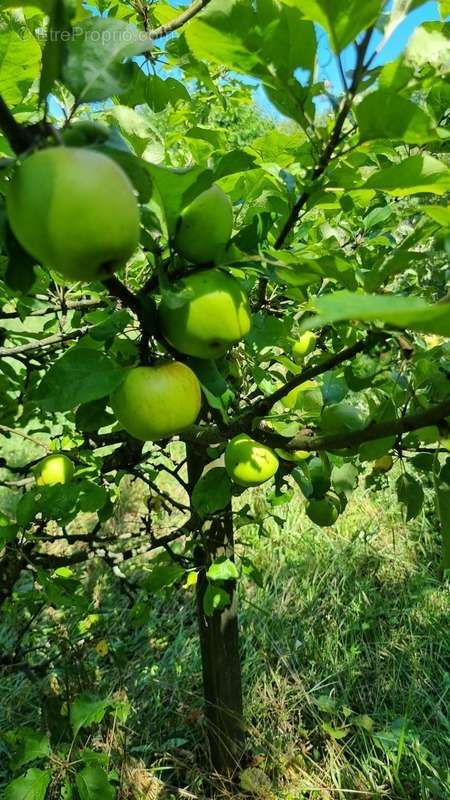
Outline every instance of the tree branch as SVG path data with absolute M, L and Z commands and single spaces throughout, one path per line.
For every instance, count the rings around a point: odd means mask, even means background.
M 353 358 L 357 355 L 370 349 L 379 341 L 386 337 L 381 333 L 371 333 L 364 339 L 334 355 L 314 366 L 307 368 L 287 382 L 276 391 L 248 406 L 243 415 L 239 419 L 240 424 L 248 418 L 252 418 L 264 416 L 273 406 L 276 402 L 282 399 L 291 391 L 306 382 L 320 375 L 333 369 L 344 362 Z
M 74 310 L 95 309 L 103 306 L 104 304 L 101 300 L 87 299 L 83 299 L 76 301 L 65 301 L 65 308 L 69 310 Z M 27 317 L 45 316 L 61 311 L 60 305 L 52 304 L 45 308 L 36 309 L 27 314 Z M 0 320 L 20 318 L 20 314 L 16 311 L 8 312 L 0 311 Z
M 154 40 L 164 37 L 180 28 L 193 18 L 209 4 L 210 0 L 197 0 L 181 14 L 170 22 L 155 29 L 149 32 L 149 37 Z
M 44 121 L 31 125 L 22 125 L 16 121 L 12 113 L 0 95 L 0 127 L 14 152 L 19 155 L 37 144 L 46 136 L 50 135 L 53 131 L 52 126 L 48 123 Z
M 64 333 L 58 333 L 40 340 L 35 341 L 9 348 L 1 347 L 0 350 L 0 357 L 6 357 L 41 349 L 48 346 L 61 343 L 68 340 L 77 339 L 89 332 L 92 326 L 85 326 L 77 330 Z
M 349 432 L 325 436 L 308 433 L 298 435 L 289 440 L 285 438 L 269 434 L 269 436 L 263 435 L 265 441 L 271 441 L 274 445 L 287 450 L 301 450 L 310 451 L 336 450 L 356 447 L 366 442 L 403 434 L 443 422 L 450 414 L 450 398 L 441 403 L 423 411 L 407 415 L 401 418 L 373 424 L 359 431 Z
M 406 433 L 443 422 L 450 414 L 450 398 L 423 411 L 407 415 L 400 419 L 395 419 L 380 423 L 372 424 L 359 431 L 324 436 L 307 429 L 290 439 L 274 433 L 266 428 L 259 428 L 254 433 L 257 439 L 273 447 L 282 448 L 289 451 L 302 450 L 310 452 L 317 451 L 344 449 L 354 447 L 366 442 Z M 192 443 L 204 447 L 227 442 L 230 434 L 234 435 L 240 432 L 247 432 L 237 424 L 224 433 L 216 426 L 193 426 L 179 437 L 182 441 Z

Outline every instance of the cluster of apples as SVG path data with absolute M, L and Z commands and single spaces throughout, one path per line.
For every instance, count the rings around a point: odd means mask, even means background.
M 133 186 L 124 172 L 112 159 L 96 151 L 81 147 L 62 145 L 37 151 L 25 158 L 16 169 L 7 191 L 7 209 L 9 224 L 19 242 L 36 260 L 71 281 L 105 280 L 126 263 L 138 246 L 140 229 L 139 210 Z M 237 280 L 215 267 L 189 274 L 173 288 L 186 300 L 173 305 L 163 298 L 158 309 L 161 332 L 171 346 L 180 353 L 202 359 L 221 358 L 230 347 L 248 333 L 251 325 L 251 315 L 248 297 Z M 124 381 L 111 397 L 110 402 L 118 420 L 129 433 L 140 440 L 157 440 L 175 435 L 194 423 L 200 411 L 201 401 L 200 383 L 192 369 L 180 361 L 165 361 L 153 366 L 142 366 L 129 370 Z M 231 201 L 218 186 L 214 185 L 194 199 L 180 214 L 173 242 L 174 250 L 187 261 L 197 265 L 218 264 L 232 235 L 233 217 Z M 55 453 L 42 460 L 35 470 L 38 486 L 70 482 L 75 467 L 67 456 Z
M 9 184 L 6 198 L 9 223 L 18 241 L 39 262 L 71 281 L 105 280 L 126 263 L 138 247 L 140 231 L 139 209 L 134 189 L 126 174 L 110 157 L 91 149 L 66 144 L 37 151 L 25 158 L 17 168 Z M 217 266 L 221 262 L 232 235 L 233 215 L 230 199 L 216 184 L 195 198 L 180 214 L 172 244 L 175 250 L 184 260 L 201 268 L 188 274 L 174 286 L 169 299 L 163 296 L 158 311 L 161 334 L 179 354 L 202 359 L 219 359 L 251 329 L 251 313 L 248 297 L 238 281 Z M 196 421 L 201 408 L 201 391 L 198 379 L 191 367 L 178 360 L 131 368 L 109 401 L 119 422 L 129 434 L 143 441 L 156 441 L 180 433 Z M 241 486 L 257 486 L 272 477 L 279 467 L 277 453 L 245 434 L 240 434 L 229 441 L 225 455 L 225 466 L 231 478 Z M 73 477 L 74 465 L 65 454 L 54 454 L 41 461 L 35 471 L 38 485 L 66 483 Z M 293 356 L 298 363 L 315 347 L 315 336 L 307 332 L 293 346 Z M 178 292 L 179 303 L 172 300 Z

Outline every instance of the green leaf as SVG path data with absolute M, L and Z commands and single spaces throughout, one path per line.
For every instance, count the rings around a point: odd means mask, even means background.
M 76 775 L 75 782 L 81 800 L 114 800 L 116 792 L 113 786 L 109 783 L 107 773 L 101 767 L 95 766 L 88 766 Z
M 205 518 L 226 507 L 230 501 L 232 493 L 231 488 L 231 483 L 225 468 L 221 467 L 217 467 L 209 470 L 204 476 L 199 479 L 194 488 L 192 496 L 192 505 L 197 514 L 203 518 Z
M 109 701 L 88 693 L 84 693 L 77 697 L 70 707 L 70 722 L 75 737 L 82 728 L 102 721 L 109 706 Z
M 408 474 L 403 474 L 398 479 L 396 484 L 398 501 L 406 507 L 406 522 L 416 517 L 421 510 L 424 500 L 424 494 L 422 486 L 416 478 Z
M 213 584 L 209 584 L 205 592 L 203 599 L 203 607 L 204 613 L 208 616 L 212 616 L 217 610 L 228 607 L 231 599 L 229 594 L 222 588 Z
M 45 520 L 51 519 L 65 523 L 69 521 L 76 515 L 76 508 L 79 491 L 76 483 L 68 485 L 59 484 L 51 486 L 34 486 L 21 497 L 16 508 L 16 517 L 18 525 L 26 529 L 39 513 Z
M 169 104 L 174 106 L 180 101 L 189 102 L 190 98 L 189 92 L 184 84 L 172 77 L 165 78 L 155 75 L 147 75 L 140 66 L 134 64 L 132 79 L 129 83 L 129 87 L 125 94 L 121 95 L 121 101 L 125 104 L 133 107 L 144 104 L 148 105 L 151 110 L 158 113 L 165 109 Z
M 364 3 L 359 0 L 284 0 L 287 4 L 297 6 L 307 18 L 321 25 L 328 34 L 332 48 L 336 53 L 341 51 L 349 44 L 354 41 L 359 33 L 367 28 L 377 20 L 384 6 L 384 0 L 368 0 Z
M 450 317 L 449 308 L 446 303 L 434 305 L 429 304 L 419 298 L 390 295 L 373 295 L 343 291 L 339 291 L 315 299 L 314 304 L 318 315 L 302 324 L 302 330 L 321 327 L 327 324 L 342 320 L 356 320 L 370 322 L 378 321 L 399 329 L 407 328 L 427 333 L 432 333 L 444 336 L 450 336 Z
M 10 766 L 13 771 L 16 771 L 25 765 L 34 760 L 47 757 L 50 752 L 50 744 L 48 735 L 28 728 L 24 728 L 15 732 L 11 737 L 12 743 L 13 753 L 10 759 Z
M 123 380 L 125 372 L 115 361 L 105 355 L 86 347 L 76 346 L 70 349 L 53 364 L 40 382 L 35 394 L 35 399 L 42 410 L 49 411 L 66 411 L 74 408 L 78 405 L 95 400 L 110 394 Z
M 46 794 L 52 775 L 50 770 L 45 771 L 33 768 L 28 770 L 24 776 L 20 777 L 8 784 L 4 796 L 4 800 L 45 800 Z
M 347 495 L 351 493 L 358 483 L 358 469 L 351 463 L 346 463 L 339 467 L 334 467 L 332 471 L 331 479 L 333 487 L 338 493 L 342 492 Z
M 254 564 L 253 560 L 245 556 L 241 556 L 242 570 L 243 574 L 255 583 L 258 587 L 263 588 L 264 584 L 263 574 L 259 568 Z
M 124 65 L 123 61 L 151 49 L 152 44 L 150 39 L 142 34 L 135 26 L 130 25 L 119 19 L 93 17 L 80 21 L 74 29 L 74 34 L 67 46 L 67 54 L 63 70 L 63 81 L 79 101 L 86 102 L 105 100 L 112 95 L 120 95 L 128 90 L 134 67 L 130 61 Z
M 184 575 L 184 570 L 180 565 L 173 563 L 167 564 L 159 564 L 153 567 L 149 576 L 145 578 L 142 585 L 149 593 L 153 594 L 163 589 L 171 586 L 180 578 Z
M 226 557 L 222 557 L 215 560 L 206 573 L 207 577 L 212 581 L 223 581 L 236 580 L 238 577 L 238 572 L 235 563 Z
M 439 195 L 443 195 L 450 190 L 450 170 L 448 166 L 434 157 L 427 155 L 417 155 L 407 158 L 399 164 L 392 165 L 376 172 L 371 175 L 364 185 L 364 188 L 380 190 L 399 197 L 425 192 Z
M 169 236 L 173 236 L 182 209 L 198 194 L 210 187 L 212 180 L 212 173 L 200 167 L 191 167 L 183 169 L 175 169 L 148 163 L 147 167 L 160 197 L 166 220 Z
M 35 38 L 27 30 L 27 34 L 22 36 L 11 27 L 1 27 L 0 32 L 0 94 L 8 105 L 14 106 L 19 104 L 25 97 L 32 83 L 38 77 L 41 58 L 41 49 Z
M 43 102 L 48 95 L 52 90 L 55 83 L 61 76 L 66 44 L 65 40 L 65 36 L 70 34 L 71 28 L 70 22 L 72 6 L 71 0 L 52 0 L 52 6 L 47 29 L 47 35 L 42 58 L 42 66 L 39 89 L 39 103 Z
M 235 395 L 220 371 L 215 361 L 192 358 L 188 358 L 187 362 L 198 378 L 209 406 L 218 410 L 222 415 L 224 422 L 228 422 L 228 409 Z
M 123 331 L 129 323 L 131 319 L 130 314 L 125 309 L 121 309 L 112 313 L 108 314 L 104 320 L 91 329 L 89 333 L 90 337 L 96 341 L 104 341 L 112 338 Z
M 436 508 L 439 519 L 442 538 L 443 548 L 442 565 L 445 570 L 450 570 L 450 486 L 444 483 L 440 485 L 436 485 Z
M 385 139 L 396 140 L 410 144 L 422 144 L 439 138 L 435 124 L 432 118 L 416 104 L 394 92 L 380 89 L 366 96 L 354 110 L 355 115 L 358 123 L 361 142 L 377 139 Z
M 423 205 L 418 208 L 424 213 L 436 222 L 443 227 L 450 227 L 450 206 L 427 205 Z

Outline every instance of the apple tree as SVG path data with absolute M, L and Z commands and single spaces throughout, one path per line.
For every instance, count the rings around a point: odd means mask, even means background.
M 278 506 L 301 499 L 312 525 L 331 526 L 344 511 L 359 480 L 376 490 L 394 464 L 398 499 L 409 520 L 418 515 L 425 501 L 442 539 L 442 569 L 450 570 L 450 384 L 448 257 L 450 242 L 448 127 L 448 27 L 444 21 L 422 24 L 395 60 L 386 60 L 384 48 L 418 0 L 395 0 L 386 11 L 384 0 L 196 0 L 186 8 L 140 0 L 36 0 L 31 4 L 6 0 L 0 13 L 1 402 L 2 484 L 9 489 L 0 528 L 0 601 L 4 614 L 25 616 L 28 630 L 41 607 L 68 607 L 79 593 L 83 569 L 91 559 L 103 559 L 123 583 L 133 605 L 141 555 L 155 550 L 152 588 L 163 590 L 182 580 L 195 584 L 211 761 L 218 772 L 232 773 L 245 748 L 236 592 L 239 576 L 263 579 L 239 543 L 241 529 L 257 520 L 245 492 L 258 485 L 274 515 Z M 147 511 L 135 532 L 112 542 L 106 531 L 126 476 L 140 480 L 147 493 Z M 253 89 L 263 92 L 275 118 L 265 121 L 252 112 Z M 339 80 L 327 81 L 320 66 L 324 36 Z M 175 520 L 168 533 L 158 532 L 158 502 Z M 22 660 L 19 640 L 0 662 L 13 667 Z M 163 489 L 160 476 L 168 474 L 179 490 Z M 442 21 L 450 9 L 441 1 Z M 78 522 L 89 515 L 88 531 Z

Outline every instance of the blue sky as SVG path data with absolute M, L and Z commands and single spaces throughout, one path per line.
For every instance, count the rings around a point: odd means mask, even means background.
M 375 61 L 373 65 L 382 64 L 394 60 L 403 50 L 406 43 L 415 29 L 425 21 L 441 21 L 437 0 L 431 0 L 422 6 L 411 12 L 393 33 L 391 37 Z M 318 53 L 320 69 L 320 77 L 330 81 L 334 87 L 341 88 L 342 84 L 339 75 L 336 58 L 330 51 L 327 44 L 327 39 L 325 33 L 319 32 L 319 44 Z M 354 64 L 354 49 L 351 45 L 342 53 L 342 59 L 344 70 L 351 70 Z M 255 93 L 255 99 L 262 109 L 271 114 L 275 111 L 264 95 L 264 91 L 260 88 Z M 377 46 L 381 39 L 381 35 L 377 31 L 373 37 L 373 49 Z M 386 11 L 392 6 L 392 2 L 388 2 Z

